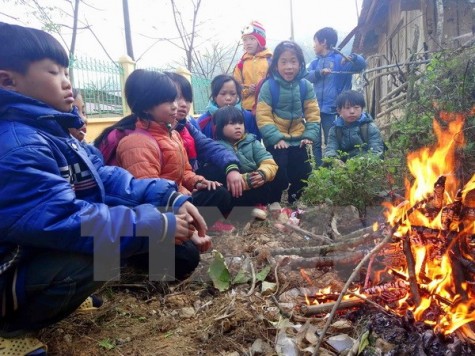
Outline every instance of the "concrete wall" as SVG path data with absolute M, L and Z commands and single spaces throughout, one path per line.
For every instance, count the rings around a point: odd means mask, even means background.
M 90 143 L 106 128 L 112 125 L 116 122 L 120 120 L 122 117 L 112 117 L 108 118 L 98 118 L 90 119 L 88 120 L 87 131 L 86 141 Z

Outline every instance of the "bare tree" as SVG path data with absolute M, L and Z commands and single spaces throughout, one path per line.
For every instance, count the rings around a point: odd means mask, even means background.
M 201 4 L 201 0 L 191 0 L 193 7 L 193 13 L 191 29 L 187 30 L 181 11 L 177 7 L 175 0 L 170 0 L 171 5 L 175 24 L 182 44 L 181 48 L 185 51 L 186 61 L 186 68 L 191 71 L 193 66 L 193 55 L 195 43 L 195 39 L 197 34 L 197 28 L 198 12 Z

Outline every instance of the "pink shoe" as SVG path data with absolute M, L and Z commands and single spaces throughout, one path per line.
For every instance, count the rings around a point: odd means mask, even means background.
M 221 233 L 225 232 L 228 233 L 232 233 L 236 228 L 231 224 L 225 223 L 221 221 L 218 221 L 212 225 L 209 229 L 208 232 L 215 233 Z

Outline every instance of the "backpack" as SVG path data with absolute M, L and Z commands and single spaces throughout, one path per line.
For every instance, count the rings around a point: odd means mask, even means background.
M 116 155 L 117 148 L 119 143 L 121 139 L 131 134 L 131 133 L 135 133 L 150 137 L 156 146 L 157 149 L 160 153 L 158 144 L 151 134 L 146 130 L 139 128 L 133 129 L 120 129 L 116 128 L 111 131 L 102 141 L 99 145 L 98 149 L 100 150 L 104 158 L 105 165 L 118 166 Z M 160 158 L 162 156 L 159 154 Z
M 256 87 L 255 96 L 255 102 L 253 107 L 252 112 L 255 117 L 256 113 L 256 109 L 260 90 L 264 82 L 268 80 L 269 82 L 269 87 L 271 95 L 271 105 L 273 113 L 274 109 L 278 101 L 280 93 L 280 86 L 272 76 L 260 80 Z M 299 84 L 301 104 L 302 106 L 302 112 L 304 115 L 304 102 L 307 95 L 307 90 L 306 79 L 300 79 Z

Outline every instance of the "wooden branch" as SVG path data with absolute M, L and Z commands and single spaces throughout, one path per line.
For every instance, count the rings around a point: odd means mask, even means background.
M 329 245 L 315 246 L 296 248 L 282 248 L 271 250 L 270 253 L 272 256 L 283 255 L 314 256 L 317 255 L 325 255 L 330 252 L 335 251 L 343 251 L 347 250 L 356 246 L 360 246 L 365 243 L 372 240 L 376 239 L 381 238 L 381 234 L 377 233 L 366 233 L 361 236 L 352 238 L 345 240 L 340 238 L 339 241 Z M 366 231 L 366 229 L 358 231 Z
M 333 240 L 332 240 L 326 236 L 322 235 L 318 235 L 314 234 L 295 225 L 290 224 L 285 222 L 284 226 L 293 230 L 305 236 L 305 235 L 310 237 L 320 242 L 331 243 L 333 243 Z
M 351 298 L 353 299 L 344 300 L 337 304 L 337 302 L 330 302 L 317 305 L 307 305 L 305 304 L 300 307 L 301 310 L 305 316 L 309 316 L 321 314 L 331 312 L 335 307 L 338 309 L 345 309 L 354 307 L 365 303 L 364 299 L 358 298 Z
M 364 257 L 365 253 L 364 251 L 356 251 L 356 252 L 340 255 L 324 257 L 317 257 L 305 258 L 298 256 L 279 256 L 282 258 L 286 259 L 286 265 L 293 269 L 307 268 L 328 267 L 339 265 L 345 265 L 354 263 L 360 261 Z
M 384 245 L 390 241 L 394 233 L 400 224 L 396 224 L 391 230 L 389 234 L 364 257 L 356 267 L 345 284 L 337 300 L 334 305 L 320 336 L 312 356 L 314 356 L 318 354 L 321 344 L 326 333 L 334 317 L 339 305 L 342 301 L 342 299 L 348 289 L 350 285 L 359 273 L 360 269 L 366 264 L 371 257 L 384 247 Z

